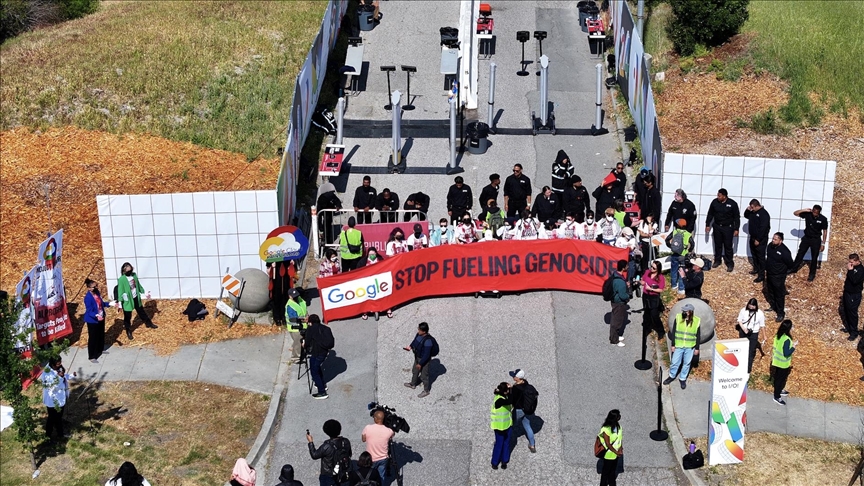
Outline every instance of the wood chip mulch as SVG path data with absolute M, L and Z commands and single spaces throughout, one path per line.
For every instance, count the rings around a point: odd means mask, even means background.
M 205 148 L 146 135 L 129 134 L 117 135 L 65 127 L 42 132 L 22 128 L 0 133 L 0 181 L 0 263 L 0 288 L 13 292 L 24 271 L 29 270 L 35 262 L 37 247 L 49 230 L 64 229 L 64 277 L 70 314 L 74 314 L 72 344 L 86 347 L 86 331 L 82 336 L 83 280 L 88 277 L 102 283 L 102 291 L 107 292 L 115 283 L 106 283 L 95 197 L 104 194 L 154 194 L 161 193 L 274 189 L 279 169 L 279 159 L 259 159 L 250 163 L 243 155 Z M 176 300 L 149 301 L 147 307 L 159 330 L 138 328 L 131 343 L 122 332 L 122 314 L 115 319 L 114 310 L 110 310 L 106 340 L 122 346 L 152 346 L 161 354 L 170 353 L 182 345 L 208 342 L 279 332 L 274 326 L 248 325 L 238 321 L 229 331 L 225 324 L 212 317 L 192 323 L 181 313 L 189 302 Z M 44 193 L 47 184 L 50 196 L 50 223 Z M 215 301 L 203 300 L 211 314 L 215 311 Z M 136 318 L 133 327 L 141 323 Z
M 814 282 L 807 282 L 807 268 L 787 279 L 787 316 L 794 321 L 793 336 L 800 341 L 794 357 L 788 388 L 793 396 L 845 403 L 860 406 L 864 403 L 864 383 L 858 379 L 864 374 L 855 345 L 846 340 L 847 334 L 839 332 L 841 326 L 838 310 L 848 254 L 855 252 L 864 255 L 864 236 L 860 216 L 864 210 L 864 184 L 860 171 L 864 164 L 864 116 L 854 111 L 846 118 L 828 114 L 819 127 L 794 129 L 788 136 L 759 135 L 750 130 L 735 127 L 735 117 L 749 118 L 751 114 L 785 103 L 784 85 L 774 78 L 747 76 L 737 83 L 717 81 L 713 75 L 684 76 L 667 73 L 665 90 L 656 99 L 665 149 L 683 153 L 799 159 L 833 160 L 837 162 L 836 180 L 829 246 L 829 260 L 823 263 Z M 738 337 L 734 327 L 737 314 L 751 296 L 759 299 L 761 309 L 767 308 L 760 284 L 753 284 L 749 263 L 739 258 L 734 273 L 727 273 L 723 268 L 707 272 L 703 292 L 716 313 L 719 338 L 726 339 Z M 778 326 L 771 312 L 765 316 L 769 322 L 762 336 L 766 341 L 763 347 L 767 355 L 760 361 L 758 352 L 750 387 L 771 391 L 767 378 L 774 334 Z M 693 371 L 697 378 L 710 379 L 710 366 L 703 366 Z M 798 248 L 790 248 L 794 255 Z

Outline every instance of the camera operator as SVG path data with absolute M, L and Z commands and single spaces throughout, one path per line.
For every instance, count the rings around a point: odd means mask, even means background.
M 307 319 L 310 325 L 305 334 L 304 342 L 309 358 L 309 369 L 313 381 L 317 389 L 317 393 L 312 395 L 314 399 L 327 399 L 328 396 L 323 378 L 322 369 L 323 364 L 330 350 L 334 348 L 335 342 L 332 332 L 326 324 L 322 323 L 318 315 L 313 314 Z
M 690 263 L 686 264 L 687 270 L 683 268 L 678 269 L 680 277 L 684 284 L 685 294 L 685 298 L 693 298 L 702 299 L 702 286 L 704 282 L 704 274 L 702 270 L 705 262 L 700 258 L 695 258 Z
M 319 448 L 315 448 L 312 435 L 307 432 L 306 437 L 311 458 L 315 460 L 321 459 L 319 482 L 321 486 L 333 486 L 340 485 L 347 481 L 348 471 L 339 469 L 338 474 L 336 470 L 340 458 L 347 458 L 350 466 L 351 445 L 349 440 L 340 436 L 342 427 L 337 420 L 330 419 L 325 422 L 322 429 L 329 439 L 323 442 Z
M 287 325 L 287 329 L 291 335 L 292 339 L 292 360 L 299 360 L 301 355 L 301 348 L 303 336 L 308 326 L 307 321 L 307 305 L 304 299 L 300 296 L 300 292 L 295 288 L 288 289 L 288 300 L 285 309 Z
M 376 410 L 373 415 L 373 419 L 374 423 L 365 426 L 362 432 L 361 439 L 366 445 L 366 450 L 371 456 L 373 462 L 372 467 L 376 469 L 381 477 L 386 482 L 389 445 L 391 440 L 395 436 L 394 431 L 384 425 L 385 417 L 385 412 L 382 410 Z

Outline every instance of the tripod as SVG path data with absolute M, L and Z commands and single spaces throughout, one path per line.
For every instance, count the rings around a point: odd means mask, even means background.
M 304 339 L 301 343 L 301 353 L 298 362 L 298 373 L 297 377 L 298 381 L 305 373 L 307 380 L 308 391 L 311 395 L 313 386 L 312 386 L 309 363 L 309 358 Z M 305 372 L 302 370 L 305 364 Z

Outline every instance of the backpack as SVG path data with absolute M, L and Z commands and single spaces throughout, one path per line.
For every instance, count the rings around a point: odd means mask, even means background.
M 339 437 L 338 440 L 333 440 L 332 444 L 335 450 L 334 457 L 334 472 L 333 476 L 339 484 L 348 481 L 351 468 L 350 443 L 346 448 L 345 443 L 347 439 Z
M 500 228 L 505 225 L 505 218 L 502 214 L 500 208 L 499 211 L 495 213 L 490 212 L 487 216 L 486 221 L 488 224 L 490 229 L 497 238 L 497 233 Z
M 704 466 L 704 456 L 701 450 L 696 450 L 695 452 L 684 455 L 682 461 L 682 465 L 684 470 L 691 469 L 695 469 L 700 468 Z
M 682 231 L 674 230 L 669 243 L 669 246 L 672 252 L 677 255 L 681 255 L 684 251 L 684 236 Z
M 613 280 L 616 278 L 614 274 L 608 277 L 604 282 L 602 288 L 602 292 L 603 300 L 607 302 L 611 302 L 613 300 L 614 296 Z
M 362 486 L 380 486 L 379 482 L 374 480 L 370 480 L 369 478 L 375 469 L 371 468 L 370 469 L 365 477 L 360 476 L 358 472 L 358 477 L 360 477 L 360 482 L 356 484 Z
M 421 341 L 419 348 L 421 349 L 424 345 L 427 338 L 432 340 L 432 346 L 431 350 L 430 357 L 434 357 L 438 355 L 440 351 L 440 349 L 436 339 L 432 335 L 427 334 Z
M 186 308 L 182 313 L 187 315 L 189 322 L 192 322 L 196 320 L 203 320 L 208 313 L 205 305 L 197 299 L 191 299 Z
M 528 384 L 525 388 L 523 395 L 523 412 L 527 415 L 533 415 L 536 410 L 538 399 L 539 394 L 536 389 L 532 385 Z
M 598 458 L 602 458 L 605 454 L 606 450 L 605 446 L 601 440 L 599 436 L 595 437 L 594 452 L 594 456 Z

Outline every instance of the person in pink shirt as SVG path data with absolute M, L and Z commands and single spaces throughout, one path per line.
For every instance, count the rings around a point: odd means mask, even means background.
M 642 297 L 643 303 L 643 329 L 646 334 L 653 330 L 657 332 L 658 340 L 662 340 L 665 336 L 665 330 L 660 316 L 664 306 L 661 297 L 661 295 L 665 288 L 666 283 L 665 278 L 662 273 L 662 264 L 659 260 L 655 260 L 650 263 L 649 267 L 644 274 L 642 279 L 643 293 Z
M 371 455 L 373 463 L 371 466 L 377 470 L 383 481 L 386 481 L 388 457 L 390 442 L 394 434 L 393 430 L 384 425 L 385 414 L 383 410 L 379 410 L 374 413 L 373 418 L 374 423 L 368 425 L 363 429 L 361 437 L 362 441 L 366 444 L 366 451 Z

